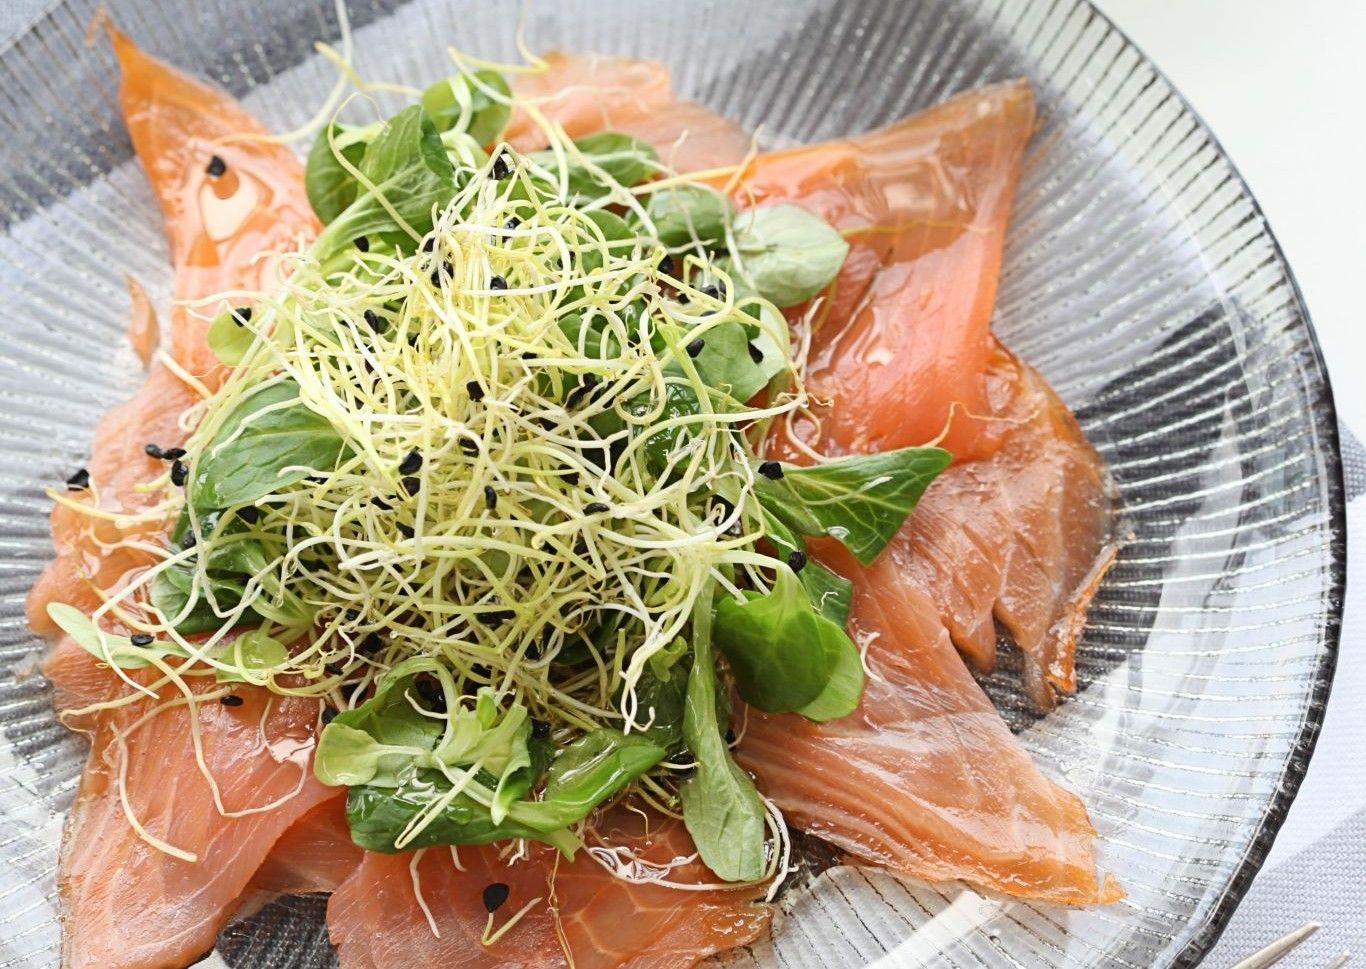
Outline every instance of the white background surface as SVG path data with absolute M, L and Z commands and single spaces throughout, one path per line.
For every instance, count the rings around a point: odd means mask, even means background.
M 1282 246 L 1303 293 L 1326 357 L 1341 419 L 1360 436 L 1366 432 L 1366 376 L 1357 369 L 1366 359 L 1366 313 L 1361 291 L 1366 287 L 1366 3 L 1361 0 L 1095 0 L 1098 6 L 1149 55 L 1209 125 L 1250 186 Z

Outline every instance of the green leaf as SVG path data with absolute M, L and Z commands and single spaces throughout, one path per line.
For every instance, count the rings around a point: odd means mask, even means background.
M 511 113 L 510 104 L 492 98 L 481 88 L 492 88 L 505 99 L 511 98 L 511 91 L 505 79 L 497 71 L 481 70 L 470 76 L 459 74 L 445 78 L 429 86 L 422 96 L 422 105 L 440 132 L 455 129 L 466 133 L 481 146 L 491 145 L 504 130 Z
M 431 230 L 433 209 L 446 205 L 455 193 L 454 169 L 434 124 L 420 105 L 413 105 L 393 117 L 366 149 L 359 166 L 360 171 L 375 184 L 374 191 L 364 190 L 327 227 L 314 244 L 312 253 L 323 264 L 360 236 L 403 231 L 402 227 L 379 199 L 384 199 L 419 237 Z
M 795 205 L 781 204 L 749 209 L 738 216 L 734 225 L 735 253 L 745 276 L 759 294 L 781 308 L 800 304 L 827 286 L 837 275 L 848 253 L 849 245 L 838 231 L 818 217 Z
M 526 797 L 530 790 L 543 776 L 554 758 L 554 746 L 549 740 L 532 736 L 532 723 L 528 720 L 522 724 L 523 735 L 518 737 L 513 757 L 509 760 L 496 786 L 490 810 L 491 819 L 496 823 L 503 823 L 512 804 Z
M 633 434 L 647 436 L 642 446 L 649 468 L 659 474 L 668 466 L 669 456 L 679 447 L 689 432 L 686 424 L 658 430 L 654 429 L 653 424 L 676 418 L 697 415 L 700 411 L 699 401 L 692 388 L 683 384 L 670 383 L 666 386 L 664 406 L 656 412 L 656 403 L 648 392 L 630 399 L 623 406 L 627 413 L 639 420 L 652 418 L 648 424 L 635 424 Z
M 702 596 L 694 612 L 692 633 L 694 660 L 689 678 L 684 719 L 684 738 L 697 763 L 696 772 L 679 787 L 686 826 L 704 863 L 719 877 L 727 881 L 755 881 L 763 876 L 765 869 L 764 849 L 767 812 L 751 778 L 734 763 L 726 744 L 717 714 L 716 681 L 711 649 L 711 606 L 709 594 Z
M 231 641 L 218 655 L 221 660 L 237 668 L 231 671 L 219 670 L 215 673 L 217 682 L 245 682 L 266 686 L 270 678 L 267 671 L 280 668 L 290 657 L 285 645 L 260 629 L 254 629 L 243 633 Z
M 732 213 L 730 201 L 722 192 L 702 186 L 687 185 L 657 191 L 649 195 L 645 208 L 654 224 L 656 237 L 663 246 L 674 248 L 693 242 L 704 244 L 715 243 L 724 237 L 726 224 Z
M 817 697 L 797 711 L 811 720 L 826 721 L 840 718 L 848 715 L 856 709 L 861 699 L 865 680 L 862 659 L 856 644 L 846 635 L 838 638 L 827 637 L 825 642 L 832 655 L 831 673 L 826 686 Z
M 613 181 L 625 187 L 630 187 L 642 181 L 657 169 L 659 159 L 656 151 L 648 143 L 624 133 L 609 131 L 602 131 L 574 140 L 574 144 L 587 161 L 603 172 Z M 568 158 L 565 173 L 567 192 L 570 200 L 582 202 L 599 198 L 607 193 L 608 185 L 599 175 L 574 158 Z M 558 161 L 552 152 L 542 151 L 531 154 L 531 160 L 543 168 L 553 173 L 558 171 Z
M 310 150 L 305 167 L 305 190 L 310 203 L 318 217 L 325 225 L 331 222 L 354 201 L 358 188 L 357 179 L 338 161 L 337 152 L 353 167 L 358 166 L 367 148 L 366 135 L 374 135 L 371 130 L 342 125 L 334 122 L 320 130 Z
M 852 597 L 852 583 L 814 561 L 808 561 L 806 565 L 798 574 L 798 578 L 806 591 L 808 598 L 821 614 L 841 628 L 846 628 Z M 786 561 L 791 552 L 800 551 L 805 555 L 807 551 L 805 543 L 767 509 L 761 506 L 765 535 L 778 550 L 780 559 Z
M 184 562 L 166 567 L 153 578 L 150 595 L 152 605 L 170 621 L 181 615 L 190 601 L 193 584 L 193 568 Z M 203 593 L 175 627 L 182 635 L 214 631 L 223 627 L 224 619 L 217 615 L 207 596 Z M 239 604 L 245 591 L 242 582 L 210 577 L 209 584 L 219 608 L 226 612 Z M 259 614 L 249 607 L 241 616 L 240 625 L 256 625 L 262 620 Z
M 708 329 L 703 336 L 703 348 L 695 359 L 695 364 L 702 379 L 711 387 L 742 403 L 750 399 L 767 385 L 775 375 L 787 369 L 786 360 L 770 339 L 755 339 L 755 346 L 763 355 L 758 363 L 752 358 L 750 349 L 751 339 L 745 326 L 737 322 L 727 322 Z
M 440 845 L 485 844 L 504 840 L 525 838 L 549 843 L 572 855 L 578 840 L 563 831 L 547 833 L 518 823 L 511 817 L 495 824 L 487 807 L 466 794 L 459 795 L 410 841 L 400 848 L 394 843 L 419 813 L 427 809 L 434 800 L 450 790 L 451 783 L 437 771 L 427 771 L 403 788 L 393 789 L 362 785 L 350 788 L 347 800 L 347 818 L 353 842 L 367 850 L 390 853 Z
M 243 324 L 234 310 L 229 310 L 217 315 L 211 323 L 206 332 L 206 342 L 216 357 L 226 365 L 234 366 L 241 362 L 256 338 L 256 332 Z
M 691 662 L 687 642 L 679 638 L 649 658 L 635 689 L 637 704 L 636 722 L 651 724 L 640 733 L 668 751 L 674 751 L 681 745 L 683 736 L 683 717 Z
M 784 475 L 777 481 L 762 477 L 756 479 L 756 492 L 764 508 L 798 533 L 813 536 L 827 535 L 840 541 L 865 565 L 870 564 L 898 531 L 929 484 L 952 461 L 948 451 L 931 447 L 913 447 L 874 454 L 849 456 L 811 467 L 784 466 Z
M 754 707 L 771 712 L 795 711 L 817 698 L 830 681 L 834 659 L 843 641 L 849 639 L 843 629 L 818 613 L 794 574 L 783 564 L 776 569 L 773 588 L 766 596 L 746 591 L 743 602 L 727 596 L 716 607 L 714 641 L 730 663 L 739 695 Z
M 224 420 L 215 437 L 194 462 L 188 497 L 197 508 L 210 509 L 250 503 L 317 472 L 333 469 L 348 450 L 328 420 L 305 406 L 299 399 L 298 385 L 289 378 L 258 386 L 243 397 Z
M 47 613 L 56 625 L 77 644 L 99 660 L 124 669 L 135 669 L 150 666 L 150 658 L 183 657 L 187 655 L 177 644 L 156 641 L 146 646 L 135 646 L 129 638 L 102 631 L 88 615 L 72 606 L 56 602 L 48 604 Z
M 566 746 L 549 768 L 542 797 L 539 801 L 521 801 L 512 805 L 508 816 L 518 823 L 542 832 L 554 831 L 581 820 L 596 808 L 661 761 L 666 755 L 665 749 L 641 734 L 626 734 L 607 728 L 599 728 L 585 734 Z

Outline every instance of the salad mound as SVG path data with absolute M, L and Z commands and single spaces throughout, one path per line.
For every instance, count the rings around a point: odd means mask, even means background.
M 347 820 L 355 842 L 377 852 L 521 839 L 545 842 L 572 856 L 595 809 L 628 793 L 682 817 L 704 863 L 725 882 L 755 882 L 779 874 L 782 819 L 732 757 L 731 691 L 756 709 L 834 720 L 858 707 L 864 676 L 860 650 L 846 631 L 851 585 L 807 556 L 808 539 L 837 540 L 864 564 L 881 552 L 950 455 L 919 446 L 798 467 L 763 458 L 769 427 L 807 409 L 800 344 L 794 353 L 784 313 L 811 312 L 841 267 L 849 247 L 838 231 L 796 205 L 737 208 L 713 177 L 672 172 L 645 142 L 611 130 L 572 140 L 490 70 L 460 71 L 381 124 L 327 124 L 308 155 L 307 196 L 326 227 L 309 250 L 283 254 L 279 287 L 206 300 L 210 344 L 231 376 L 182 420 L 195 429 L 183 449 L 158 450 L 167 538 L 138 580 L 107 591 L 93 616 L 57 603 L 49 611 L 61 628 L 137 688 L 113 706 L 153 692 L 130 672 L 144 668 L 163 683 L 209 677 L 225 703 L 239 682 L 326 703 L 313 771 L 324 783 L 348 787 Z M 523 154 L 499 140 L 515 110 L 541 126 L 547 148 Z

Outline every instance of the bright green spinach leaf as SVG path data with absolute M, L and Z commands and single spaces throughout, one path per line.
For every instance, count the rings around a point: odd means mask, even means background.
M 686 185 L 657 191 L 649 195 L 645 208 L 654 224 L 657 238 L 663 246 L 674 248 L 695 242 L 705 245 L 717 242 L 724 237 L 726 223 L 731 218 L 732 208 L 728 198 L 719 191 L 701 186 Z
M 367 139 L 376 133 L 371 129 L 348 126 L 333 122 L 320 130 L 310 150 L 305 167 L 305 190 L 311 206 L 324 225 L 329 224 L 355 200 L 359 184 L 353 175 L 337 159 L 338 152 L 354 169 L 366 152 Z
M 846 628 L 852 597 L 853 587 L 849 581 L 814 561 L 808 561 L 797 575 L 812 603 L 821 614 L 841 628 Z M 778 551 L 781 559 L 786 560 L 793 551 L 806 555 L 805 543 L 790 530 L 787 525 L 761 506 L 765 535 Z
M 327 227 L 314 244 L 312 254 L 324 264 L 358 237 L 404 230 L 380 201 L 381 197 L 419 237 L 431 230 L 433 209 L 444 206 L 455 193 L 454 169 L 432 120 L 420 105 L 413 105 L 394 116 L 365 150 L 358 169 L 375 185 L 374 190 L 363 190 Z

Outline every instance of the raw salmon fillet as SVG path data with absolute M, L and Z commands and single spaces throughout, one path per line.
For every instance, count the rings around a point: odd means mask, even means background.
M 518 96 L 534 100 L 547 119 L 561 125 L 572 138 L 607 129 L 623 132 L 644 140 L 658 151 L 662 161 L 682 173 L 736 164 L 745 156 L 752 140 L 738 125 L 703 106 L 673 97 L 668 68 L 656 61 L 594 55 L 577 55 L 553 52 L 544 56 L 547 68 L 544 72 L 517 76 L 512 86 Z M 518 150 L 531 151 L 544 147 L 545 136 L 525 110 L 517 109 L 510 120 L 505 139 Z
M 624 882 L 608 873 L 584 850 L 570 863 L 549 850 L 536 849 L 528 860 L 506 865 L 496 845 L 459 848 L 460 871 L 446 849 L 430 849 L 416 864 L 419 887 L 435 922 L 435 934 L 417 900 L 410 856 L 367 853 L 360 870 L 331 897 L 327 920 L 343 969 L 368 969 L 400 965 L 414 969 L 492 969 L 496 967 L 604 969 L 682 969 L 707 956 L 752 941 L 767 927 L 772 909 L 753 902 L 763 888 L 693 891 Z M 689 856 L 694 848 L 681 823 L 654 817 L 647 835 L 638 816 L 616 810 L 598 824 L 598 837 L 609 846 L 630 845 L 639 865 L 661 866 Z M 488 922 L 483 900 L 484 888 L 496 882 L 509 886 L 508 900 L 493 914 L 495 931 L 526 904 L 540 899 L 494 946 L 480 943 Z M 677 867 L 669 877 L 679 882 L 711 882 L 713 877 L 698 862 Z M 559 927 L 548 903 L 552 898 L 558 911 Z

